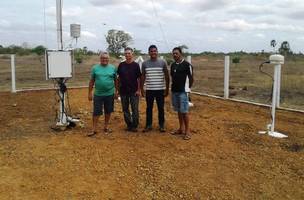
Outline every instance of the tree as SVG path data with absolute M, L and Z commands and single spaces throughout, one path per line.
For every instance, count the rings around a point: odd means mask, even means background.
M 189 49 L 188 46 L 183 44 L 184 45 L 177 46 L 182 49 L 183 53 L 184 51 Z
M 134 54 L 137 55 L 141 55 L 142 54 L 141 50 L 134 48 Z
M 44 45 L 38 45 L 40 46 L 36 46 L 36 47 L 32 49 L 32 52 L 38 55 L 39 56 L 43 55 L 45 53 L 46 47 L 42 46 Z
M 272 39 L 270 43 L 271 47 L 275 48 L 276 44 L 277 46 L 276 40 L 273 39 L 273 41 Z
M 232 58 L 232 63 L 236 64 L 235 65 L 236 67 L 238 63 L 240 63 L 241 58 L 239 56 L 236 56 Z
M 290 45 L 288 41 L 283 41 L 281 44 L 280 48 L 279 49 L 280 54 L 283 54 L 286 58 L 287 54 L 292 54 L 291 50 L 290 49 Z
M 107 49 L 109 52 L 117 57 L 119 57 L 119 55 L 123 49 L 127 47 L 132 41 L 132 39 L 131 35 L 121 30 L 118 30 L 113 29 L 109 30 L 106 36 L 106 40 L 108 44 L 108 48 Z

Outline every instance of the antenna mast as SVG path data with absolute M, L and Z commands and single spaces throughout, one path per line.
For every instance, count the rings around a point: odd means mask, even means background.
M 56 0 L 56 9 L 57 25 L 57 36 L 58 50 L 63 50 L 63 46 L 62 31 L 62 0 Z

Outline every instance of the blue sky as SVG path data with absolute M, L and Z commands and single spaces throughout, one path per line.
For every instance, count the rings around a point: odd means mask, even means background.
M 275 0 L 271 1 L 253 0 L 135 0 L 80 0 L 76 1 L 68 0 L 63 0 L 64 41 L 66 46 L 70 43 L 69 30 L 69 23 L 80 23 L 82 27 L 82 32 L 79 40 L 78 47 L 86 46 L 90 49 L 106 49 L 107 45 L 104 36 L 109 29 L 121 29 L 131 34 L 134 40 L 131 46 L 146 52 L 147 47 L 152 43 L 159 46 L 160 51 L 168 51 L 175 46 L 185 44 L 189 47 L 191 52 L 212 51 L 252 51 L 271 50 L 270 40 L 275 39 L 280 43 L 285 40 L 289 41 L 293 52 L 304 52 L 304 0 Z M 56 48 L 56 31 L 55 0 L 14 0 L 14 1 L 0 1 L 0 45 L 6 45 L 15 44 L 20 45 L 25 42 L 31 46 L 42 44 L 52 48 Z

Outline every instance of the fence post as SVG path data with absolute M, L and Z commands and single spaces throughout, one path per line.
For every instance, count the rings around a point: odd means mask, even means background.
M 276 99 L 277 97 L 276 103 L 276 107 L 279 108 L 280 106 L 280 101 L 281 85 L 281 66 L 278 67 L 277 80 L 277 90 Z
M 191 55 L 188 55 L 186 59 L 188 63 L 189 62 L 191 65 L 192 63 L 192 59 Z
M 229 80 L 230 72 L 229 74 L 230 70 L 230 58 L 229 56 L 225 56 L 225 63 L 224 67 L 225 65 L 224 72 L 224 98 L 227 99 L 229 98 Z
M 16 70 L 15 65 L 15 56 L 13 53 L 11 56 L 11 82 L 12 80 L 11 87 L 12 87 L 11 90 L 12 93 L 16 93 L 16 83 L 15 68 Z

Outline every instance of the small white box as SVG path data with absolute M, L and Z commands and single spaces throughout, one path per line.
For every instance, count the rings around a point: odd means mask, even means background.
M 47 79 L 58 78 L 71 78 L 72 76 L 72 52 L 70 51 L 46 50 L 46 60 L 47 58 L 46 66 L 47 74 L 46 72 L 47 78 Z

